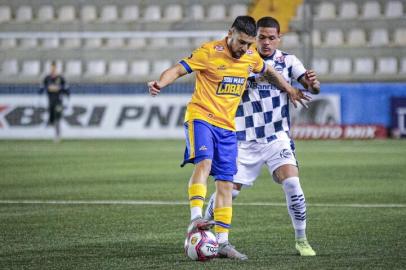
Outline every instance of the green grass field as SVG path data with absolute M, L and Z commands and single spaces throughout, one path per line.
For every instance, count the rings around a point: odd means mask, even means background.
M 406 141 L 297 141 L 297 154 L 301 170 L 301 180 L 308 205 L 308 239 L 319 255 L 308 259 L 297 256 L 294 249 L 293 232 L 287 212 L 281 187 L 272 181 L 265 170 L 255 186 L 242 192 L 234 206 L 233 223 L 230 241 L 250 257 L 246 263 L 218 259 L 205 263 L 191 261 L 183 255 L 183 243 L 189 216 L 187 201 L 187 183 L 193 167 L 179 168 L 184 148 L 183 141 L 113 140 L 65 141 L 60 144 L 44 141 L 0 141 L 0 269 L 406 269 Z M 213 180 L 208 189 L 213 191 Z M 167 203 L 153 204 L 159 201 Z

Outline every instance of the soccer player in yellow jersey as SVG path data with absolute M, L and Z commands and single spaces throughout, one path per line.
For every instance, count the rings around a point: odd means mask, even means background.
M 149 91 L 152 96 L 156 96 L 162 88 L 170 84 L 180 77 L 192 72 L 196 72 L 196 80 L 195 89 L 190 102 L 188 103 L 185 118 L 186 149 L 183 165 L 187 163 L 193 163 L 195 167 L 189 182 L 188 194 L 190 203 L 191 221 L 187 232 L 191 233 L 196 231 L 210 229 L 213 225 L 219 245 L 218 256 L 235 259 L 246 260 L 247 256 L 236 250 L 228 241 L 228 234 L 232 218 L 232 199 L 233 177 L 236 173 L 237 141 L 235 130 L 234 117 L 250 73 L 265 73 L 277 87 L 288 93 L 290 100 L 294 103 L 307 99 L 301 92 L 293 88 L 270 66 L 266 65 L 255 49 L 251 51 L 250 46 L 255 42 L 256 30 L 255 20 L 248 16 L 239 16 L 235 20 L 225 39 L 206 43 L 200 48 L 194 51 L 191 56 L 182 60 L 177 64 L 163 72 L 158 81 L 152 81 L 148 83 Z M 207 179 L 210 174 L 215 179 L 216 193 L 214 215 L 214 222 L 202 219 L 202 210 L 207 190 Z

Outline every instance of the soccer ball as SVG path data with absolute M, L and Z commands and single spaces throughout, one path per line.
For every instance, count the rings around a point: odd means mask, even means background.
M 186 237 L 184 247 L 185 253 L 190 259 L 198 261 L 204 261 L 209 260 L 217 256 L 218 252 L 218 244 L 215 235 L 210 231 L 200 231 L 191 233 Z

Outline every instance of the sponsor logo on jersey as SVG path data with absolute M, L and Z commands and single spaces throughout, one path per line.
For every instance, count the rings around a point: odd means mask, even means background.
M 249 49 L 246 51 L 246 54 L 250 55 L 253 54 L 253 50 Z
M 241 96 L 244 90 L 244 87 L 246 79 L 242 77 L 224 76 L 222 82 L 220 82 L 217 88 L 216 93 L 218 95 L 228 95 Z
M 220 51 L 224 51 L 224 46 L 220 45 L 216 45 L 214 48 L 215 50 Z
M 275 65 L 275 67 L 274 67 L 276 71 L 280 73 L 281 75 L 283 72 L 284 67 L 283 69 L 283 67 L 279 65 Z
M 60 91 L 60 87 L 59 85 L 60 83 L 58 79 L 56 82 L 49 85 L 48 87 L 48 91 L 51 92 L 58 92 Z
M 199 151 L 207 151 L 207 147 L 204 145 L 202 145 L 199 149 Z
M 283 158 L 291 158 L 292 154 L 291 150 L 287 149 L 283 149 L 280 153 L 280 157 Z

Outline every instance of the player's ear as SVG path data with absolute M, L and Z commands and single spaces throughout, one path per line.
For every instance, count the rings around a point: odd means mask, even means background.
M 228 30 L 228 38 L 231 38 L 232 35 L 234 30 L 235 29 L 231 28 Z

